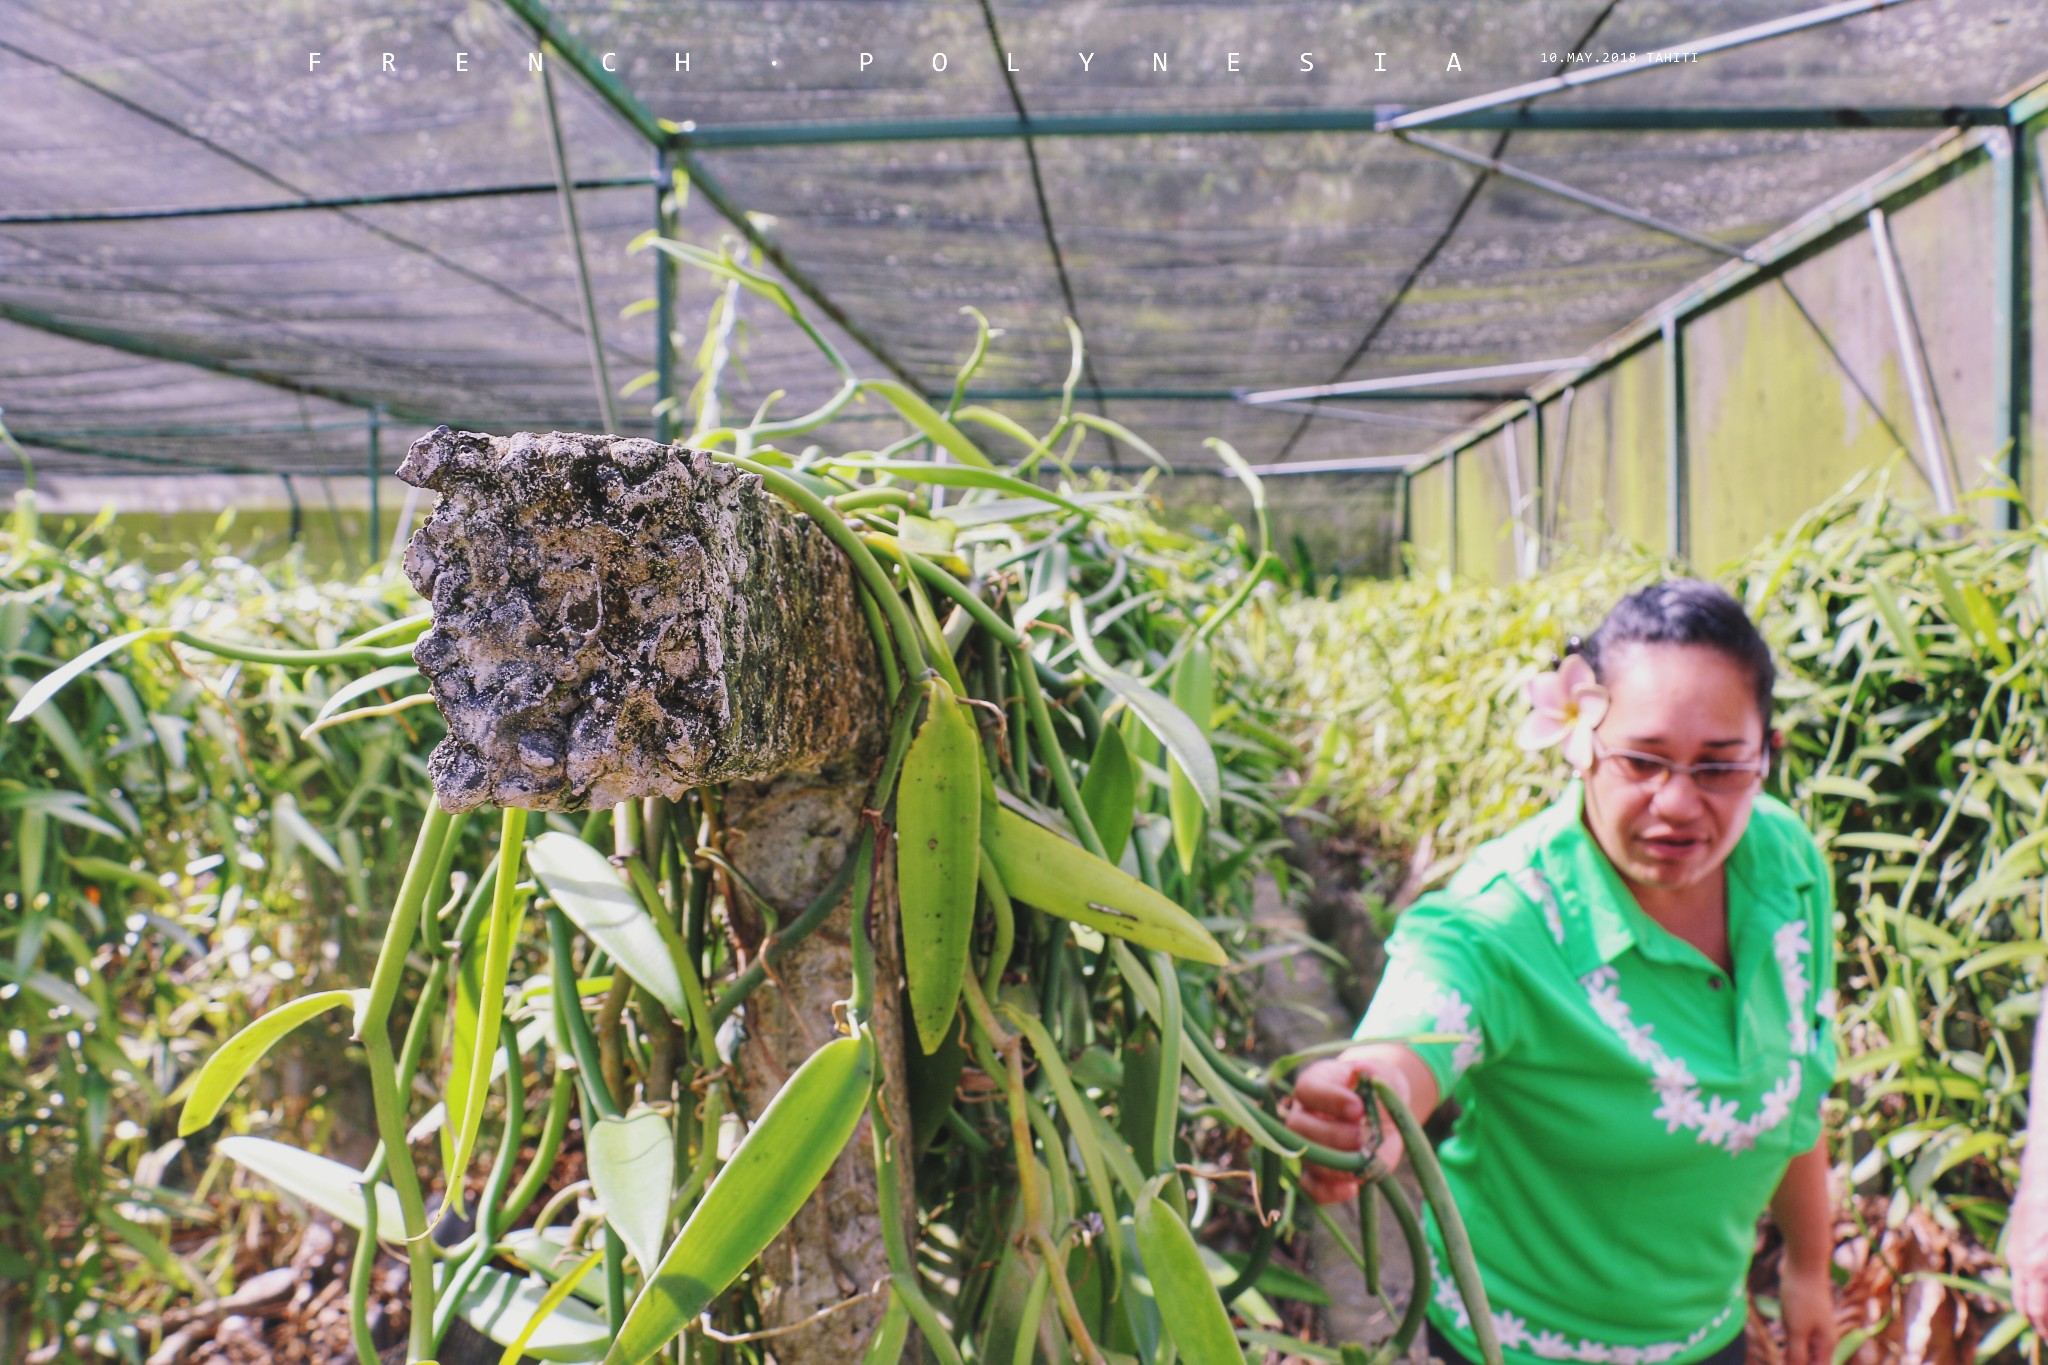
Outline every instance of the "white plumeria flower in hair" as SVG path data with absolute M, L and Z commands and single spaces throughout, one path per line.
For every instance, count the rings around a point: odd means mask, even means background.
M 1556 671 L 1529 678 L 1523 688 L 1532 711 L 1519 726 L 1515 740 L 1521 748 L 1532 751 L 1560 744 L 1566 761 L 1581 772 L 1591 766 L 1593 758 L 1593 732 L 1604 717 L 1609 704 L 1608 692 L 1597 680 L 1590 665 L 1580 655 L 1568 655 Z

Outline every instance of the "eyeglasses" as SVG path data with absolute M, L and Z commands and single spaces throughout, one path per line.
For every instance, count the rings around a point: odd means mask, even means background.
M 1626 781 L 1658 791 L 1675 775 L 1689 775 L 1700 791 L 1711 794 L 1736 794 L 1751 789 L 1765 777 L 1771 764 L 1769 751 L 1754 759 L 1737 762 L 1676 763 L 1655 755 L 1630 750 L 1609 748 L 1595 733 L 1592 737 L 1595 756 L 1612 761 L 1617 771 Z

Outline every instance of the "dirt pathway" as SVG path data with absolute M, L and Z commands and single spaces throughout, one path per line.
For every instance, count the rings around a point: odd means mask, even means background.
M 1384 960 L 1365 905 L 1372 896 L 1393 894 L 1392 887 L 1358 884 L 1359 853 L 1340 843 L 1323 843 L 1314 830 L 1297 830 L 1297 865 L 1310 874 L 1313 888 L 1302 911 L 1286 905 L 1269 877 L 1260 880 L 1255 900 L 1254 921 L 1269 930 L 1268 945 L 1300 944 L 1299 951 L 1261 967 L 1256 1021 L 1262 1059 L 1269 1059 L 1348 1035 L 1377 980 Z M 1381 1304 L 1368 1298 L 1361 1273 L 1318 1220 L 1304 1213 L 1313 1272 L 1333 1300 L 1322 1316 L 1328 1341 L 1374 1345 L 1391 1335 L 1396 1321 Z M 1406 1249 L 1390 1219 L 1381 1219 L 1382 1286 L 1397 1309 L 1406 1303 L 1413 1278 Z M 1336 946 L 1354 966 L 1348 975 L 1306 944 L 1310 935 Z M 1355 1206 L 1335 1208 L 1336 1220 L 1356 1245 L 1358 1224 Z M 1399 1176 L 1419 1206 L 1420 1196 L 1405 1166 Z M 1418 1346 L 1410 1358 L 1419 1365 L 1425 1360 Z

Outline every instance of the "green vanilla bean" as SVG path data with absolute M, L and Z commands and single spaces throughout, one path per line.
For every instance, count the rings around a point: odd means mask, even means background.
M 1466 1306 L 1484 1365 L 1503 1365 L 1484 1288 L 1464 1225 L 1448 1189 L 1436 1156 L 1412 1111 L 1382 1081 L 1368 1077 L 1371 1094 L 1361 1096 L 1369 1101 L 1376 1096 L 1397 1125 L 1422 1191 L 1436 1217 L 1453 1278 Z
M 1036 737 L 1064 813 L 1089 852 L 1107 860 L 1107 852 L 1082 801 L 1073 777 L 1070 763 L 1061 747 L 1036 674 L 1025 651 L 1013 649 L 1012 656 Z
M 1362 1267 L 1367 1292 L 1374 1297 L 1382 1296 L 1379 1213 L 1379 1194 L 1375 1188 L 1383 1182 L 1360 1182 L 1357 1200 L 1360 1229 L 1360 1246 L 1363 1263 Z
M 1197 1050 L 1216 1072 L 1234 1088 L 1247 1097 L 1256 1100 L 1263 1099 L 1269 1092 L 1268 1084 L 1253 1078 L 1215 1046 L 1203 1029 L 1190 1027 L 1187 1031 L 1188 1038 L 1192 1040 Z M 1185 1010 L 1186 992 L 1184 988 L 1182 993 Z
M 1390 1178 L 1373 1182 L 1381 1191 L 1403 1232 L 1413 1270 L 1411 1296 L 1395 1334 L 1382 1349 L 1379 1359 L 1389 1363 L 1403 1358 L 1420 1330 L 1432 1292 L 1434 1271 L 1429 1248 L 1417 1213 L 1396 1180 Z M 1467 1299 L 1468 1313 L 1472 1313 L 1475 1333 L 1485 1331 L 1484 1342 L 1492 1342 L 1491 1316 L 1478 1316 L 1485 1313 L 1483 1296 L 1477 1308 Z M 1498 1344 L 1492 1346 L 1492 1361 L 1499 1365 Z M 1487 1323 L 1484 1329 L 1479 1328 L 1480 1321 Z
M 573 1095 L 573 1079 L 565 1072 L 557 1070 L 554 1076 L 548 1108 L 534 1158 L 505 1202 L 501 1221 L 508 1225 L 516 1221 L 546 1185 L 565 1133 Z
M 892 506 L 917 510 L 921 507 L 920 501 L 909 491 L 898 487 L 876 486 L 863 488 L 851 493 L 837 495 L 827 500 L 827 505 L 842 513 L 879 506 Z
M 1249 598 L 1252 592 L 1269 573 L 1279 567 L 1280 561 L 1276 555 L 1268 550 L 1260 556 L 1232 596 L 1199 626 L 1192 638 L 1192 643 L 1205 643 Z
M 411 1307 L 409 1351 L 413 1362 L 433 1361 L 436 1300 L 433 1271 L 435 1259 L 418 1175 L 405 1142 L 404 1106 L 395 1084 L 396 1067 L 387 1033 L 381 1025 L 366 1032 L 364 1042 L 370 1068 L 376 1123 L 387 1154 L 397 1153 L 397 1159 L 390 1162 L 394 1186 L 403 1214 Z
M 507 1060 L 507 1107 L 503 1138 L 477 1207 L 477 1222 L 469 1254 L 461 1259 L 442 1286 L 434 1330 L 434 1348 L 436 1352 L 476 1274 L 490 1261 L 500 1227 L 511 1220 L 503 1201 L 504 1189 L 517 1162 L 523 1139 L 526 1097 L 524 1071 L 515 1031 L 507 1030 L 499 1040 Z
M 1189 1214 L 1183 1184 L 1176 1174 L 1174 1146 L 1178 1128 L 1178 1098 L 1183 1064 L 1181 1058 L 1185 1030 L 1174 959 L 1163 951 L 1153 950 L 1146 954 L 1152 967 L 1160 999 L 1160 1069 L 1154 1115 L 1151 1152 L 1147 1153 L 1152 1174 L 1169 1176 L 1161 1194 L 1184 1221 Z
M 624 1263 L 624 1240 L 608 1226 L 605 1233 L 605 1259 L 607 1323 L 622 1323 L 625 1319 L 628 1307 Z
M 385 1152 L 381 1142 L 364 1171 L 360 1187 L 364 1196 L 364 1221 L 353 1256 L 349 1283 L 351 1337 L 360 1365 L 380 1365 L 369 1320 L 369 1299 L 372 1271 L 378 1252 L 378 1202 L 374 1195 L 376 1185 L 385 1168 Z
M 878 1086 L 868 1101 L 877 1186 L 877 1204 L 893 1291 L 899 1295 L 940 1365 L 964 1365 L 958 1347 L 920 1285 L 909 1236 L 900 1219 L 902 1163 L 888 1152 L 893 1140 Z
M 570 1054 L 576 1061 L 579 1082 L 600 1117 L 616 1117 L 620 1112 L 604 1080 L 598 1049 L 578 994 L 571 924 L 564 912 L 551 904 L 546 914 L 551 950 L 555 993 L 562 1010 L 561 1022 L 567 1034 Z
M 992 998 L 999 996 L 1001 981 L 1014 949 L 1016 934 L 1016 921 L 1014 905 L 1002 883 L 987 849 L 983 845 L 979 855 L 979 885 L 982 898 L 986 900 L 993 919 L 994 935 L 983 977 L 983 993 Z
M 886 696 L 893 700 L 899 696 L 903 685 L 895 651 L 887 646 L 888 630 L 874 598 L 864 584 L 856 584 L 856 598 L 876 647 L 876 654 L 883 670 Z
M 675 936 L 665 934 L 672 947 L 672 956 L 682 988 L 693 1031 L 699 1035 L 701 1046 L 709 1039 L 716 1027 L 694 962 Z M 657 923 L 666 922 L 667 911 L 648 865 L 638 855 L 623 859 L 629 881 L 645 910 Z M 716 1069 L 715 1049 L 706 1048 L 708 1069 Z

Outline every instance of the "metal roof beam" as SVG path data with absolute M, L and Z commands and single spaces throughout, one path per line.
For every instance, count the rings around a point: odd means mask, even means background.
M 654 147 L 670 146 L 696 191 L 791 283 L 861 347 L 904 383 L 921 390 L 923 384 L 786 256 L 781 247 L 763 234 L 744 210 L 686 147 L 673 138 L 679 127 L 654 115 L 613 73 L 606 71 L 574 34 L 539 0 L 503 0 L 505 4 L 556 50 L 585 81 Z
M 286 468 L 214 461 L 190 462 L 171 457 L 127 450 L 29 431 L 17 431 L 12 434 L 21 444 L 44 450 L 86 455 L 123 463 L 144 465 L 180 474 L 241 474 L 274 477 L 364 477 L 362 466 L 354 464 L 332 467 Z
M 1251 473 L 1264 477 L 1346 472 L 1353 473 L 1405 473 L 1428 457 L 1427 453 L 1415 454 L 1337 458 L 1333 459 L 1260 464 L 1248 466 Z M 1218 469 L 1220 473 L 1238 478 L 1236 470 Z
M 60 213 L 21 212 L 0 214 L 0 225 L 81 225 L 299 211 L 399 205 L 559 192 L 558 183 L 550 181 L 439 190 L 430 190 L 231 205 Z M 654 176 L 590 178 L 574 182 L 576 189 L 646 188 L 664 183 Z
M 1366 380 L 1244 393 L 1243 401 L 1250 405 L 1305 401 L 1334 397 L 1363 397 L 1388 398 L 1415 390 L 1438 388 L 1478 380 L 1547 375 L 1582 365 L 1585 357 L 1564 358 L 1451 369 L 1411 375 L 1389 376 Z M 1431 394 L 1417 394 L 1416 397 L 1429 398 Z
M 377 399 L 332 387 L 300 380 L 286 373 L 254 367 L 243 367 L 197 350 L 93 324 L 73 322 L 21 305 L 0 299 L 0 318 L 29 328 L 155 360 L 183 364 L 273 388 L 367 410 Z M 447 418 L 385 403 L 386 415 L 436 426 Z
M 862 143 L 1152 135 L 1264 134 L 1390 131 L 1405 118 L 1428 112 L 1386 105 L 1361 108 L 1032 115 L 1028 121 L 1009 115 L 825 121 L 799 124 L 680 125 L 674 145 L 696 151 Z M 1937 106 L 1880 106 L 1500 108 L 1429 119 L 1430 126 L 1445 130 L 1612 131 L 1771 131 L 1847 129 L 1931 129 L 2005 124 L 2008 110 L 2001 104 Z
M 1910 0 L 1845 0 L 1839 3 L 1698 40 L 1669 44 L 1631 60 L 1589 66 L 1509 88 L 1396 116 L 1379 126 L 1383 132 L 1440 124 L 1453 117 L 1475 113 L 1670 65 L 1674 55 L 1695 62 L 1699 56 L 1732 49 L 1807 30 L 1903 4 Z

